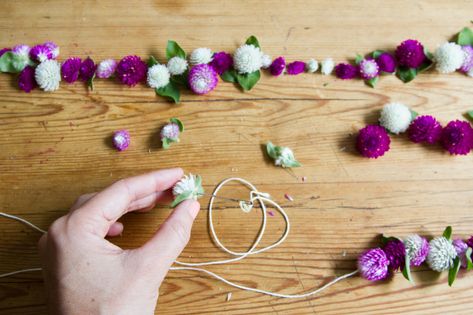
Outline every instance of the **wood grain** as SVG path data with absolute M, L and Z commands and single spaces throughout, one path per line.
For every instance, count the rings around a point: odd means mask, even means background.
M 88 92 L 82 84 L 62 85 L 59 91 L 51 94 L 37 91 L 27 94 L 18 91 L 13 76 L 0 75 L 0 206 L 2 211 L 20 215 L 45 228 L 56 218 L 62 215 L 80 194 L 99 190 L 120 178 L 154 169 L 178 166 L 203 176 L 205 188 L 210 191 L 222 178 L 240 176 L 251 181 L 262 191 L 269 192 L 287 209 L 293 228 L 287 242 L 279 248 L 228 266 L 213 266 L 210 270 L 247 285 L 287 293 L 296 293 L 319 286 L 335 276 L 354 269 L 357 255 L 365 248 L 376 245 L 380 233 L 402 236 L 417 232 L 429 236 L 437 235 L 450 223 L 458 236 L 466 237 L 472 233 L 473 173 L 473 156 L 451 157 L 439 148 L 412 144 L 403 136 L 393 137 L 391 152 L 377 161 L 360 158 L 353 147 L 355 130 L 367 123 L 375 123 L 381 105 L 391 100 L 404 102 L 420 113 L 431 113 L 443 122 L 462 117 L 462 113 L 472 108 L 472 81 L 465 76 L 428 73 L 406 85 L 392 77 L 383 77 L 376 89 L 367 88 L 361 81 L 342 82 L 332 77 L 305 74 L 295 77 L 273 78 L 265 75 L 253 91 L 245 93 L 222 81 L 212 94 L 199 97 L 184 92 L 182 104 L 176 106 L 157 98 L 151 89 L 141 86 L 130 89 L 112 82 L 96 81 L 96 91 Z M 135 53 L 144 57 L 152 53 L 163 61 L 166 41 L 173 38 L 188 51 L 201 46 L 231 51 L 252 33 L 258 37 L 265 52 L 273 56 L 284 55 L 290 60 L 331 57 L 339 61 L 376 49 L 387 49 L 408 38 L 416 38 L 432 49 L 470 23 L 473 4 L 469 1 L 361 1 L 73 1 L 28 1 L 4 2 L 0 14 L 1 47 L 19 43 L 35 44 L 50 39 L 61 45 L 61 57 L 91 55 L 95 60 Z M 398 274 L 388 281 L 376 285 L 355 277 L 340 283 L 316 297 L 297 300 L 278 299 L 235 290 L 214 280 L 192 272 L 170 272 L 160 291 L 158 314 L 470 314 L 473 306 L 473 276 L 461 272 L 453 288 L 448 287 L 445 274 L 438 276 L 424 268 L 413 271 L 417 284 L 412 286 Z M 39 273 L 22 275 L 0 280 L 0 314 L 42 314 L 46 312 L 44 287 Z M 0 273 L 39 265 L 35 245 L 40 235 L 14 222 L 0 220 Z M 216 217 L 217 231 L 232 249 L 246 249 L 258 229 L 259 213 L 243 214 L 230 203 L 220 201 Z M 150 213 L 124 216 L 125 232 L 115 243 L 126 248 L 138 247 L 146 241 L 170 212 L 167 207 L 160 207 Z M 194 225 L 191 242 L 182 255 L 181 260 L 198 261 L 226 257 L 215 248 L 209 237 L 204 208 Z M 265 159 L 261 146 L 267 140 L 290 146 L 304 166 L 294 171 L 297 176 L 308 176 L 304 184 Z M 157 137 L 160 127 L 171 117 L 179 117 L 187 126 L 181 142 L 167 151 L 160 150 Z M 109 138 L 113 131 L 122 127 L 132 131 L 132 145 L 128 151 L 117 153 L 110 147 Z M 283 228 L 282 217 L 271 217 L 265 245 L 275 240 Z M 246 191 L 237 185 L 227 189 L 227 195 L 244 196 Z M 284 200 L 285 192 L 294 196 L 294 203 Z M 233 292 L 232 300 L 226 302 L 227 292 Z

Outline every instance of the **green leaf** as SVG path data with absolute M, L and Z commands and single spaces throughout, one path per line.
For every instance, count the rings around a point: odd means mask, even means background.
M 455 280 L 461 266 L 460 259 L 460 258 L 461 257 L 457 256 L 454 261 L 454 263 L 453 267 L 449 269 L 448 280 L 448 285 L 451 286 L 452 286 Z
M 179 85 L 183 86 L 187 86 L 188 76 L 188 71 L 186 70 L 187 71 L 180 75 L 177 75 L 171 76 L 171 81 Z
M 14 73 L 18 73 L 22 71 L 27 65 L 31 63 L 31 62 L 28 58 L 24 58 L 13 53 L 14 52 L 8 51 L 3 54 L 0 58 L 0 71 L 3 72 Z
M 175 103 L 179 103 L 180 99 L 180 92 L 176 84 L 171 81 L 169 84 L 164 87 L 157 89 L 155 89 L 156 93 L 157 94 L 171 100 Z
M 237 78 L 236 73 L 234 69 L 231 69 L 226 71 L 220 75 L 221 79 L 226 82 L 237 83 Z
M 414 120 L 419 114 L 415 111 L 411 109 L 410 108 L 411 116 L 411 120 Z
M 259 43 L 256 37 L 252 35 L 253 36 L 251 36 L 246 40 L 246 44 L 249 45 L 253 45 L 258 48 L 261 48 Z
M 93 92 L 94 88 L 94 80 L 96 76 L 95 72 L 92 77 L 87 81 L 87 85 Z
M 150 56 L 148 60 L 148 67 L 151 67 L 155 65 L 159 64 L 159 63 L 155 58 L 154 56 Z
M 427 58 L 428 59 L 432 61 L 434 59 L 434 55 L 426 48 L 424 48 L 424 54 Z
M 401 80 L 405 83 L 407 83 L 411 81 L 416 77 L 417 73 L 417 69 L 414 68 L 398 67 L 396 74 L 400 80 Z
M 381 235 L 381 242 L 384 247 L 389 241 L 399 241 L 403 242 L 402 241 L 400 238 L 394 237 L 388 237 L 384 235 Z
M 473 122 L 473 110 L 471 110 L 466 113 L 466 117 L 471 121 Z
M 472 256 L 473 249 L 470 247 L 469 246 L 465 253 L 466 258 L 467 262 L 467 270 L 469 271 L 473 269 L 473 265 Z
M 378 76 L 371 79 L 367 80 L 366 81 L 366 82 L 370 87 L 374 88 L 378 82 L 379 81 L 379 77 Z
M 458 33 L 457 40 L 457 44 L 464 46 L 465 45 L 473 45 L 473 33 L 470 28 L 466 27 L 465 27 Z
M 169 138 L 162 138 L 162 147 L 163 149 L 167 149 L 169 148 L 172 141 L 171 142 Z
M 402 271 L 403 276 L 411 283 L 414 284 L 414 281 L 413 281 L 410 269 L 410 261 L 409 257 L 406 252 L 405 257 L 405 263 L 404 267 Z
M 427 57 L 423 62 L 418 68 L 417 70 L 418 72 L 419 73 L 423 72 L 429 69 L 433 66 L 433 58 L 434 58 L 433 54 L 428 51 L 428 50 L 424 48 L 424 53 L 426 56 Z
M 177 44 L 177 42 L 170 40 L 168 40 L 166 50 L 166 56 L 168 60 L 176 56 L 180 57 L 184 59 L 186 58 L 186 54 L 184 50 Z
M 384 51 L 380 50 L 376 50 L 372 53 L 372 57 L 375 59 L 379 57 L 380 55 L 384 53 Z
M 296 167 L 300 167 L 303 165 L 296 160 L 291 160 L 293 161 L 288 161 L 282 166 L 287 167 L 291 167 L 289 168 Z
M 259 70 L 248 74 L 242 74 L 236 73 L 236 77 L 239 85 L 244 89 L 242 90 L 248 91 L 252 89 L 260 79 L 260 72 Z
M 187 191 L 177 196 L 174 200 L 171 205 L 172 208 L 176 207 L 181 202 L 190 198 L 192 193 L 191 191 Z
M 184 126 L 182 122 L 177 118 L 171 118 L 170 121 L 172 123 L 174 123 L 178 125 L 180 132 L 183 132 L 184 130 Z
M 452 232 L 452 228 L 451 226 L 447 226 L 443 233 L 443 238 L 444 236 L 447 240 L 451 241 Z
M 268 142 L 266 145 L 266 149 L 267 153 L 272 159 L 276 159 L 278 156 L 278 151 L 276 150 L 276 146 L 271 143 L 273 142 Z
M 357 54 L 355 60 L 355 62 L 358 66 L 364 58 L 362 55 L 358 54 Z

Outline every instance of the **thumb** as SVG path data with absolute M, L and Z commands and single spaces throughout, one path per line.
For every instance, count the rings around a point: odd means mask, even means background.
M 200 205 L 196 200 L 185 200 L 178 205 L 152 238 L 142 247 L 140 249 L 141 253 L 147 259 L 145 260 L 151 259 L 156 267 L 162 271 L 166 267 L 166 271 L 174 262 L 183 250 L 189 241 L 193 222 L 199 211 Z

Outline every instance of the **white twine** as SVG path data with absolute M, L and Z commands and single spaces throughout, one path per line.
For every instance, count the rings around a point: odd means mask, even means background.
M 223 264 L 229 263 L 241 260 L 250 255 L 258 254 L 278 246 L 283 243 L 289 234 L 290 226 L 290 221 L 284 209 L 271 199 L 269 194 L 260 192 L 249 182 L 240 178 L 229 178 L 224 180 L 215 188 L 209 203 L 208 213 L 209 225 L 211 236 L 218 247 L 225 252 L 236 257 L 228 259 L 195 263 L 183 262 L 176 260 L 174 263 L 180 266 L 176 267 L 171 267 L 170 270 L 182 270 L 202 272 L 228 285 L 239 289 L 268 295 L 281 298 L 302 298 L 317 294 L 338 282 L 357 274 L 358 270 L 343 275 L 338 277 L 318 288 L 301 294 L 285 294 L 249 287 L 230 281 L 215 273 L 199 267 L 203 266 Z M 250 195 L 249 202 L 240 202 L 240 207 L 244 212 L 248 212 L 252 210 L 256 202 L 260 203 L 262 214 L 262 223 L 256 239 L 247 251 L 241 252 L 232 251 L 222 244 L 214 229 L 212 213 L 215 198 L 218 198 L 217 194 L 223 186 L 232 181 L 237 181 L 247 186 L 250 190 Z M 275 207 L 282 215 L 286 224 L 285 231 L 275 243 L 259 249 L 256 249 L 264 235 L 267 223 L 267 219 L 266 202 Z M 28 221 L 19 217 L 0 212 L 0 216 L 19 221 L 42 233 L 46 232 Z M 0 275 L 0 278 L 9 276 L 25 272 L 41 271 L 41 268 L 30 268 L 3 274 Z

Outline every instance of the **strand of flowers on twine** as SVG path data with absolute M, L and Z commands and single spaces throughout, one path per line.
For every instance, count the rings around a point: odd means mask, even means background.
M 241 260 L 249 256 L 261 253 L 276 247 L 282 244 L 288 236 L 290 229 L 290 221 L 288 216 L 282 207 L 276 202 L 272 200 L 269 194 L 258 191 L 255 186 L 246 180 L 241 178 L 232 177 L 224 180 L 218 184 L 211 196 L 208 211 L 209 228 L 211 236 L 219 248 L 223 251 L 235 257 L 230 259 L 193 263 L 184 262 L 176 260 L 175 264 L 180 266 L 169 268 L 172 270 L 182 270 L 202 272 L 226 284 L 239 289 L 268 295 L 281 298 L 302 298 L 314 295 L 319 293 L 338 282 L 357 274 L 358 270 L 353 271 L 338 277 L 318 288 L 301 294 L 284 294 L 246 286 L 231 281 L 211 271 L 198 267 L 231 263 Z M 250 189 L 250 196 L 249 201 L 240 201 L 239 204 L 242 211 L 247 212 L 251 211 L 256 203 L 259 203 L 262 214 L 262 223 L 256 239 L 247 251 L 241 252 L 232 251 L 223 244 L 218 237 L 213 224 L 213 207 L 215 198 L 219 198 L 218 194 L 223 186 L 232 181 L 236 181 L 244 185 Z M 278 210 L 283 217 L 286 225 L 284 232 L 278 240 L 272 244 L 258 249 L 257 248 L 264 235 L 267 224 L 267 208 L 266 203 L 270 204 Z M 0 212 L 0 216 L 21 222 L 41 233 L 47 232 L 24 219 L 19 217 Z M 42 268 L 32 268 L 15 271 L 0 275 L 0 278 L 26 272 L 38 271 Z

